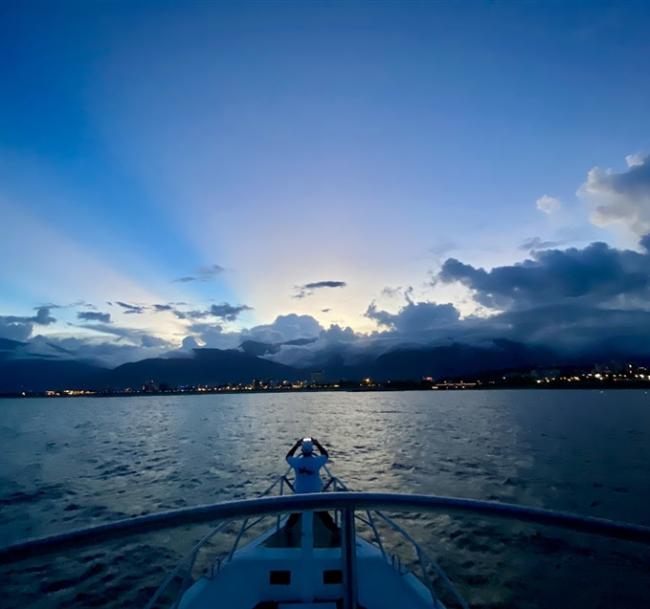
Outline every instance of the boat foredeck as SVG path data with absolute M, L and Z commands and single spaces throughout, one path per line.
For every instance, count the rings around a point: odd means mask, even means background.
M 339 529 L 334 522 L 328 512 L 315 512 L 313 522 L 313 548 L 331 548 L 340 547 L 341 543 L 341 538 Z M 270 548 L 298 548 L 301 546 L 302 532 L 302 514 L 295 514 L 288 519 L 284 526 L 270 536 L 263 542 L 262 546 Z

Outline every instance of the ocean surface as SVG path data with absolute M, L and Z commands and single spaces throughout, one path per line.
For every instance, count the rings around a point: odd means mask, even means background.
M 183 506 L 255 496 L 285 469 L 284 454 L 298 436 L 313 435 L 330 449 L 332 470 L 356 490 L 431 493 L 507 501 L 629 521 L 650 525 L 650 394 L 643 391 L 512 391 L 276 394 L 0 400 L 0 543 Z M 522 524 L 444 515 L 412 516 L 401 520 L 448 572 L 473 607 L 560 608 L 580 609 L 650 607 L 650 548 Z M 0 568 L 0 607 L 142 607 L 160 581 L 207 528 L 196 526 L 136 538 Z

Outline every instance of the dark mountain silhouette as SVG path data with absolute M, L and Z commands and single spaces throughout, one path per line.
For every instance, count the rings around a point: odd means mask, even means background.
M 558 364 L 558 355 L 551 351 L 541 348 L 532 348 L 523 344 L 504 340 L 499 340 L 485 346 L 474 346 L 457 343 L 434 347 L 416 347 L 400 348 L 381 355 L 369 365 L 367 375 L 379 381 L 393 379 L 411 380 L 429 376 L 436 378 L 483 374 L 489 372 L 510 369 L 527 369 Z
M 0 338 L 0 360 L 7 357 L 11 357 L 16 351 L 20 349 L 26 345 L 26 343 L 4 338 Z
M 480 346 L 457 343 L 435 347 L 404 345 L 378 356 L 369 354 L 352 364 L 346 363 L 341 352 L 331 351 L 318 361 L 310 360 L 309 367 L 301 368 L 284 365 L 259 357 L 276 345 L 248 341 L 239 350 L 195 349 L 191 354 L 148 359 L 125 364 L 113 369 L 104 368 L 92 363 L 67 359 L 27 357 L 20 348 L 21 344 L 5 340 L 0 346 L 6 356 L 0 358 L 0 392 L 36 391 L 71 388 L 88 389 L 123 389 L 129 387 L 138 388 L 150 381 L 175 387 L 183 385 L 245 383 L 254 379 L 295 380 L 307 378 L 313 369 L 323 369 L 326 380 L 335 381 L 340 379 L 355 380 L 370 377 L 376 381 L 397 380 L 418 380 L 429 375 L 436 379 L 480 376 L 507 370 L 528 370 L 534 368 L 575 365 L 588 366 L 595 362 L 626 361 L 624 355 L 613 356 L 604 352 L 597 358 L 569 359 L 547 349 L 504 340 L 500 340 Z M 309 344 L 309 338 L 306 343 L 293 341 L 294 345 Z
M 29 359 L 0 359 L 0 392 L 43 391 L 50 389 L 62 389 L 71 388 L 88 389 L 109 387 L 108 370 L 90 363 L 72 360 L 63 360 L 36 358 Z
M 172 386 L 185 385 L 234 383 L 247 382 L 254 378 L 284 380 L 294 380 L 304 375 L 297 369 L 260 358 L 238 350 L 195 349 L 191 357 L 160 358 L 150 359 L 124 364 L 111 371 L 110 378 L 114 387 L 137 387 L 150 380 L 166 383 Z

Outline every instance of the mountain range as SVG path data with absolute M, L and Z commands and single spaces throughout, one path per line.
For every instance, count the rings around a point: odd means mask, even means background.
M 401 346 L 379 355 L 365 354 L 350 362 L 337 352 L 325 354 L 318 360 L 305 367 L 285 365 L 266 358 L 278 352 L 282 345 L 247 341 L 237 349 L 217 349 L 199 348 L 186 353 L 172 352 L 165 357 L 151 358 L 107 368 L 93 362 L 71 359 L 55 353 L 47 356 L 30 354 L 27 344 L 0 338 L 0 392 L 39 391 L 50 389 L 112 389 L 137 388 L 150 381 L 175 386 L 206 384 L 246 383 L 256 378 L 293 381 L 307 378 L 315 370 L 322 370 L 324 378 L 331 381 L 343 379 L 354 380 L 370 377 L 377 381 L 394 380 L 416 380 L 426 376 L 437 378 L 469 377 L 502 370 L 525 369 L 587 363 L 575 361 L 571 362 L 548 349 L 502 340 L 479 346 L 457 343 L 438 346 Z M 291 341 L 294 346 L 309 345 L 310 339 Z

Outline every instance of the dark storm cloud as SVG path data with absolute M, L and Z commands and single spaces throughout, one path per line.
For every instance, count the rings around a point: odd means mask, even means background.
M 640 253 L 629 250 L 618 250 L 596 241 L 583 249 L 547 250 L 534 252 L 531 258 L 513 265 L 497 267 L 487 271 L 451 258 L 444 263 L 438 277 L 443 282 L 460 282 L 472 291 L 477 302 L 489 308 L 510 310 L 530 308 L 544 304 L 568 302 L 594 306 L 630 306 L 650 298 L 650 257 L 647 252 Z
M 142 305 L 137 305 L 124 302 L 120 301 L 114 301 L 117 305 L 124 309 L 124 314 L 142 314 L 146 309 L 146 307 Z
M 110 313 L 106 313 L 95 311 L 84 311 L 77 313 L 77 318 L 81 320 L 88 321 L 95 321 L 105 323 L 111 323 L 111 317 Z
M 224 272 L 224 268 L 217 264 L 207 266 L 197 269 L 196 273 L 192 275 L 181 276 L 173 280 L 173 282 L 181 283 L 198 282 L 207 282 Z
M 567 303 L 535 307 L 527 310 L 509 311 L 486 319 L 473 321 L 465 327 L 467 341 L 503 338 L 530 345 L 542 345 L 562 354 L 569 354 L 584 358 L 590 361 L 623 359 L 636 355 L 650 356 L 650 312 L 645 310 L 604 308 Z
M 292 297 L 297 298 L 303 298 L 312 294 L 316 290 L 327 288 L 343 288 L 347 286 L 346 281 L 326 280 L 323 281 L 311 282 L 296 287 L 297 293 Z

